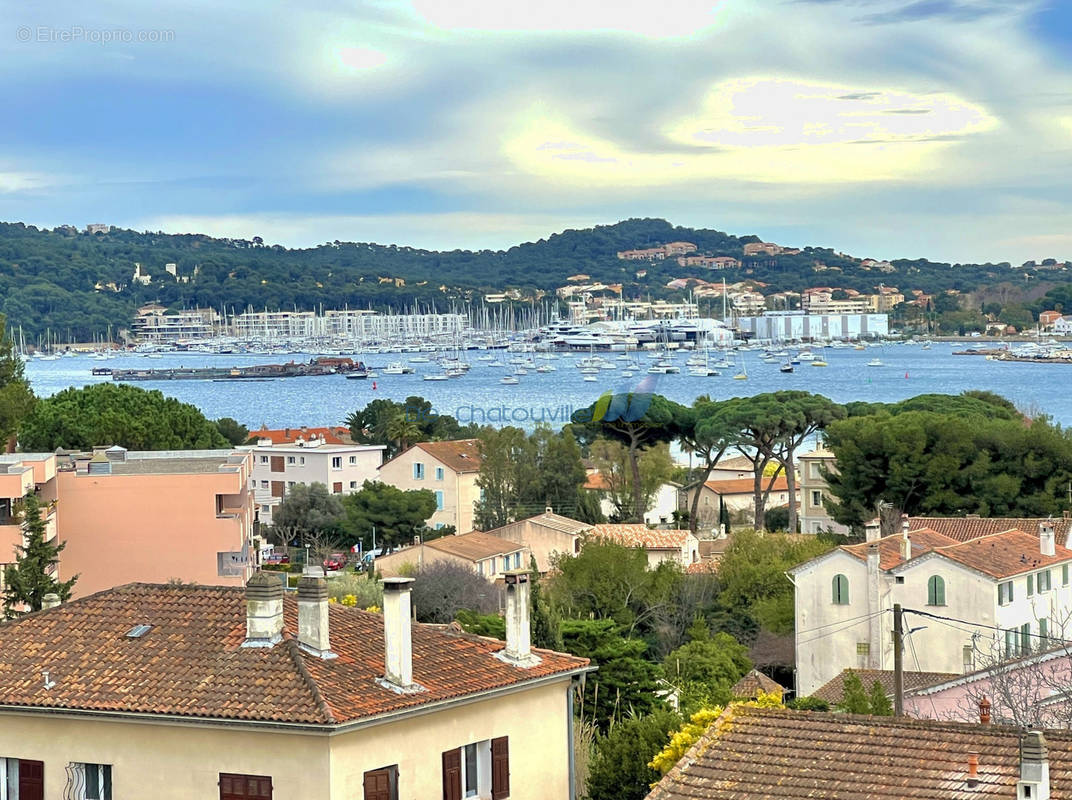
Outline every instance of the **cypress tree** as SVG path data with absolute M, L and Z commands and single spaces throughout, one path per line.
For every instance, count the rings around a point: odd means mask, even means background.
M 15 564 L 7 566 L 4 571 L 4 600 L 6 617 L 12 618 L 18 614 L 17 607 L 25 606 L 31 611 L 39 611 L 42 607 L 43 599 L 46 594 L 55 593 L 64 601 L 68 600 L 78 575 L 62 582 L 55 579 L 51 574 L 59 563 L 59 556 L 66 544 L 47 540 L 46 523 L 41 514 L 42 508 L 38 498 L 31 494 L 24 498 L 22 512 L 23 520 L 24 546 L 20 546 Z

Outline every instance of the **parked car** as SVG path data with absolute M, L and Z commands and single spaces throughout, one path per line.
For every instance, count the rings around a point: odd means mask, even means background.
M 348 562 L 348 558 L 346 554 L 336 553 L 325 558 L 323 562 L 324 569 L 330 571 L 338 571 L 344 569 Z
M 289 556 L 285 554 L 272 553 L 264 557 L 262 563 L 265 565 L 282 565 L 289 564 L 290 562 Z

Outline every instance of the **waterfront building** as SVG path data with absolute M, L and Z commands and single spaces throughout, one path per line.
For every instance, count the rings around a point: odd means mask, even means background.
M 589 660 L 531 647 L 528 574 L 508 575 L 505 642 L 411 622 L 410 579 L 387 579 L 382 615 L 330 603 L 324 578 L 303 576 L 296 593 L 285 593 L 278 576 L 259 573 L 244 587 L 130 584 L 0 624 L 0 785 L 10 799 L 151 797 L 157 800 L 218 799 L 387 800 L 417 798 L 509 797 L 513 800 L 569 800 L 573 795 L 572 705 L 576 681 L 589 670 Z
M 324 312 L 322 334 L 362 340 L 400 340 L 458 336 L 469 328 L 469 321 L 465 315 L 453 313 L 435 314 L 379 314 L 371 311 L 349 310 L 329 310 Z
M 140 341 L 154 344 L 206 339 L 219 335 L 221 328 L 221 315 L 213 309 L 197 309 L 168 312 L 164 307 L 154 304 L 139 308 L 132 325 L 132 331 Z
M 331 444 L 314 429 L 306 429 L 309 433 L 296 435 L 289 441 L 276 442 L 273 437 L 256 435 L 257 439 L 252 446 L 253 460 L 251 478 L 260 524 L 271 525 L 274 510 L 285 497 L 288 490 L 296 485 L 324 484 L 332 494 L 352 493 L 360 490 L 366 480 L 376 480 L 386 447 L 381 445 Z
M 810 341 L 851 340 L 863 338 L 880 338 L 888 336 L 888 315 L 867 313 L 839 314 L 809 314 L 799 311 L 769 311 L 759 316 L 743 317 L 738 321 L 741 334 L 757 340 L 771 341 L 794 340 Z
M 258 311 L 248 310 L 230 317 L 229 327 L 233 335 L 243 340 L 259 340 L 309 338 L 320 335 L 322 327 L 314 311 Z
M 909 530 L 907 521 L 900 532 L 881 538 L 870 528 L 865 543 L 845 545 L 795 567 L 788 573 L 795 587 L 796 693 L 807 696 L 846 668 L 889 670 L 893 666 L 892 609 L 894 604 L 956 620 L 955 628 L 929 617 L 908 615 L 914 669 L 923 672 L 962 673 L 974 669 L 978 654 L 1007 660 L 1029 654 L 1047 642 L 1051 635 L 1063 638 L 1062 627 L 1072 611 L 1072 551 L 1056 543 L 1054 526 L 1044 522 L 1037 535 L 1014 529 L 961 542 L 930 529 Z
M 474 529 L 475 507 L 481 496 L 481 491 L 476 483 L 482 461 L 479 440 L 468 439 L 453 441 L 423 442 L 412 446 L 379 467 L 378 479 L 403 490 L 426 489 L 433 492 L 436 500 L 436 509 L 426 523 L 436 529 L 452 525 L 456 532 L 468 532 Z

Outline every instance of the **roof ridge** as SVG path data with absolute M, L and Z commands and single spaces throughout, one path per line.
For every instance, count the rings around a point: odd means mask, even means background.
M 304 663 L 302 652 L 295 639 L 289 636 L 284 639 L 282 644 L 286 647 L 289 655 L 304 683 L 309 690 L 318 709 L 323 717 L 322 721 L 328 724 L 337 724 L 337 720 L 324 699 L 315 680 Z

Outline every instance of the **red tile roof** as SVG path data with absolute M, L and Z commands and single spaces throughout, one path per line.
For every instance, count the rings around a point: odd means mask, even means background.
M 481 466 L 480 443 L 477 439 L 428 442 L 419 443 L 413 446 L 423 450 L 437 459 L 447 467 L 458 473 L 478 472 Z
M 1046 518 L 1018 518 L 942 517 L 909 517 L 910 530 L 928 528 L 961 542 L 999 532 L 1016 529 L 1037 536 L 1040 524 L 1048 521 L 1053 524 L 1057 543 L 1066 542 L 1072 529 L 1072 518 L 1059 517 L 1047 520 Z
M 583 488 L 589 490 L 610 490 L 610 484 L 606 477 L 597 471 L 593 471 L 586 474 L 585 482 Z
M 941 534 L 925 529 L 912 531 L 909 538 L 911 545 L 911 556 L 915 557 L 941 546 L 955 544 L 955 540 Z M 901 540 L 903 536 L 899 533 L 878 539 L 880 558 L 880 568 L 884 570 L 891 569 L 903 562 L 901 555 Z M 840 549 L 866 562 L 867 551 L 870 543 L 863 542 L 852 545 L 843 545 Z
M 652 529 L 642 524 L 597 524 L 592 527 L 591 535 L 618 543 L 628 547 L 642 547 L 647 550 L 681 550 L 685 545 L 690 532 L 686 530 L 672 530 Z
M 526 670 L 509 665 L 492 655 L 503 649 L 503 642 L 413 625 L 413 678 L 428 691 L 400 695 L 376 683 L 384 671 L 384 629 L 382 616 L 334 604 L 329 609 L 331 646 L 339 658 L 324 660 L 304 653 L 289 632 L 297 629 L 297 602 L 291 595 L 284 599 L 284 640 L 272 648 L 245 648 L 246 604 L 243 588 L 129 584 L 0 625 L 0 705 L 200 717 L 328 726 L 466 696 L 585 668 L 587 660 L 540 649 L 541 664 Z M 126 638 L 128 630 L 141 623 L 154 626 L 142 638 Z M 41 674 L 46 669 L 55 685 L 46 690 Z
M 754 490 L 754 483 L 752 478 L 740 479 L 710 480 L 705 483 L 705 487 L 721 495 L 738 494 L 744 494 L 751 495 Z M 787 478 L 783 475 L 779 475 L 774 481 L 771 491 L 788 491 Z M 762 483 L 762 487 L 765 492 L 770 482 L 770 478 L 764 477 Z
M 648 800 L 899 800 L 914 798 L 933 800 L 1017 798 L 1021 731 L 999 726 L 730 706 L 648 795 Z M 1051 798 L 1069 797 L 1072 792 L 1072 736 L 1066 731 L 1045 733 L 1048 750 Z M 978 755 L 978 784 L 967 787 L 969 755 Z
M 841 702 L 844 694 L 844 681 L 849 672 L 854 672 L 860 679 L 866 691 L 869 691 L 876 681 L 882 686 L 888 696 L 892 697 L 894 690 L 894 672 L 890 670 L 846 669 L 818 689 L 813 692 L 811 696 L 828 702 L 833 706 Z M 959 676 L 948 673 L 905 671 L 903 675 L 904 689 L 907 692 L 938 684 Z
M 274 444 L 292 444 L 300 437 L 306 441 L 315 436 L 324 438 L 326 444 L 342 445 L 354 443 L 351 437 L 349 428 L 341 426 L 331 426 L 329 427 L 299 427 L 279 429 L 271 429 L 263 428 L 250 432 L 250 441 L 254 442 L 258 439 L 269 439 Z

